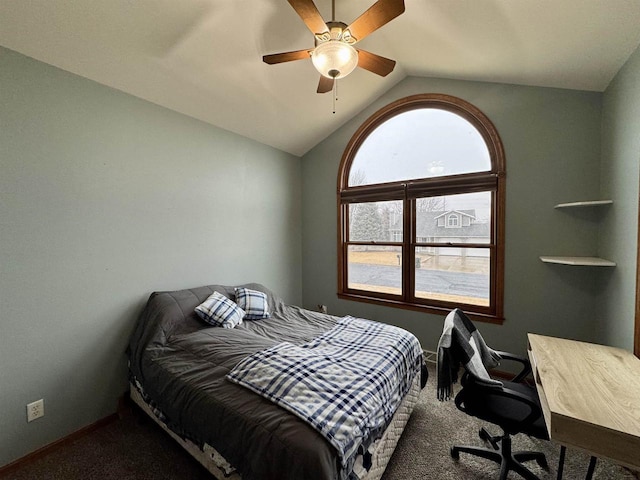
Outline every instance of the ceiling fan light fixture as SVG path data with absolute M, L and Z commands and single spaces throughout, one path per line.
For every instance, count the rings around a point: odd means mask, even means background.
M 358 64 L 358 53 L 354 47 L 342 41 L 333 39 L 328 41 L 321 43 L 315 48 L 311 56 L 312 62 L 317 71 L 322 75 L 328 78 L 338 79 L 346 76 L 352 72 Z

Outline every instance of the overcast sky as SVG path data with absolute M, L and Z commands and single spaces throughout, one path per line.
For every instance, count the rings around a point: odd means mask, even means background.
M 490 170 L 490 159 L 487 147 L 478 131 L 465 119 L 455 114 L 439 109 L 426 109 L 422 108 L 396 115 L 378 127 L 364 142 L 356 154 L 350 172 L 363 171 L 366 175 L 366 184 L 370 184 L 403 180 Z

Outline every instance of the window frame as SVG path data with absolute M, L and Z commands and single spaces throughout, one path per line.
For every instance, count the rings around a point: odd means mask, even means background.
M 443 314 L 459 306 L 475 320 L 501 324 L 504 320 L 504 278 L 506 174 L 504 148 L 496 128 L 486 115 L 475 106 L 457 97 L 444 94 L 419 94 L 400 99 L 382 108 L 369 117 L 352 136 L 344 152 L 339 166 L 337 183 L 338 265 L 338 298 L 359 301 L 437 314 Z M 442 243 L 416 242 L 416 198 L 478 192 L 490 191 L 492 196 L 491 237 L 489 244 L 455 243 L 453 247 L 470 248 L 476 246 L 490 249 L 490 285 L 489 306 L 483 306 L 430 299 L 417 298 L 414 291 L 415 273 L 415 252 L 418 247 L 442 246 Z M 416 109 L 424 108 L 440 109 L 459 115 L 473 125 L 485 141 L 490 157 L 490 170 L 486 171 L 375 184 L 352 186 L 348 185 L 350 170 L 359 148 L 378 127 L 394 116 Z M 403 242 L 365 242 L 365 244 L 402 246 L 402 296 L 348 288 L 348 250 L 350 245 L 363 244 L 363 242 L 348 242 L 348 210 L 351 203 L 400 200 L 403 204 Z

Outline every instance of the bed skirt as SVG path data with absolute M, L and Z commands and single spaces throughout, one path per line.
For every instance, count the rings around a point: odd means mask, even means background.
M 382 476 L 413 410 L 419 398 L 420 392 L 420 374 L 417 374 L 409 391 L 405 396 L 384 433 L 369 449 L 372 454 L 372 464 L 368 471 L 362 466 L 362 456 L 357 457 L 353 470 L 360 480 L 379 480 Z M 188 439 L 184 439 L 177 435 L 161 420 L 155 415 L 151 407 L 146 403 L 138 390 L 134 385 L 130 383 L 130 395 L 133 402 L 137 405 L 188 452 L 192 456 L 198 461 L 218 480 L 242 480 L 240 474 L 213 448 L 206 444 L 202 449 Z

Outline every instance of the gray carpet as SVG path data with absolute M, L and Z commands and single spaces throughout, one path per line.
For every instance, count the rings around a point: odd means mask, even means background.
M 121 419 L 89 434 L 17 470 L 2 476 L 2 480 L 89 479 L 120 480 L 147 479 L 171 480 L 178 479 L 211 480 L 211 475 L 176 444 L 172 439 L 151 421 L 141 422 L 130 414 Z M 429 479 L 446 480 L 497 479 L 498 467 L 491 462 L 463 454 L 456 462 L 448 455 L 451 444 L 481 445 L 477 433 L 480 427 L 486 425 L 459 412 L 453 402 L 440 403 L 435 399 L 434 375 L 431 367 L 431 375 L 397 448 L 384 475 L 383 480 Z M 545 451 L 550 467 L 550 472 L 542 471 L 535 462 L 530 462 L 531 469 L 543 479 L 555 479 L 559 450 L 555 444 L 518 435 L 514 439 L 514 449 L 531 449 Z M 584 478 L 590 457 L 574 450 L 568 450 L 563 478 L 570 480 Z M 593 478 L 598 480 L 623 479 L 634 480 L 640 478 L 629 471 L 600 459 Z M 489 432 L 498 433 L 496 427 L 488 426 Z M 509 478 L 518 479 L 518 475 L 510 474 Z

